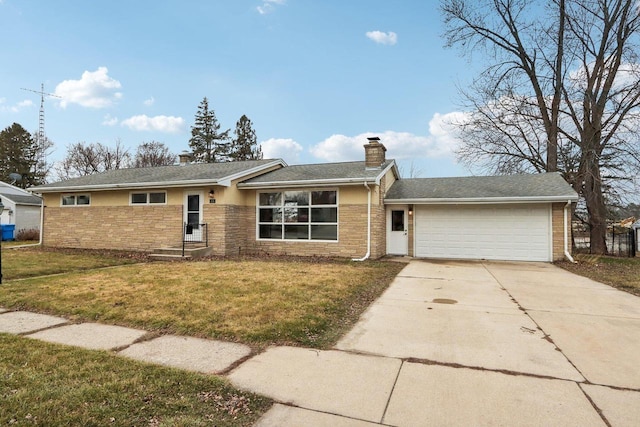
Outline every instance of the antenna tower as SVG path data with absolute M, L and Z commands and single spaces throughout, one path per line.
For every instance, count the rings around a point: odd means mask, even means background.
M 40 151 L 40 156 L 41 156 L 39 160 L 44 167 L 45 159 L 46 144 L 45 133 L 45 121 L 44 104 L 45 96 L 51 97 L 62 98 L 54 94 L 44 92 L 44 85 L 42 82 L 40 91 L 32 90 L 33 89 L 20 88 L 23 90 L 35 93 L 41 95 L 41 101 L 39 113 L 39 123 L 38 132 L 36 136 L 36 144 Z

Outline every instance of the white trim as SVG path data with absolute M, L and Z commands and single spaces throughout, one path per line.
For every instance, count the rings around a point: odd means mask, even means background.
M 573 258 L 569 252 L 568 247 L 568 227 L 572 226 L 568 218 L 567 212 L 571 205 L 571 200 L 568 200 L 566 205 L 564 206 L 563 213 L 564 219 L 563 217 L 564 247 L 564 254 L 570 262 L 575 263 L 577 262 Z
M 440 204 L 444 205 L 451 204 L 511 204 L 515 203 L 519 204 L 528 203 L 551 203 L 560 201 L 577 200 L 577 196 L 575 199 L 570 196 L 553 196 L 509 197 L 483 198 L 441 198 L 419 199 L 385 199 L 383 204 L 412 204 L 435 205 Z

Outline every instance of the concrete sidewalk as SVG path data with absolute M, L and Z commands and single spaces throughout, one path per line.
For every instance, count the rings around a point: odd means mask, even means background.
M 72 324 L 63 318 L 22 311 L 12 312 L 0 308 L 0 333 L 18 334 L 33 339 L 97 350 L 112 350 L 123 356 L 146 362 L 209 374 L 216 374 L 226 371 L 235 364 L 250 355 L 251 351 L 250 347 L 241 344 L 187 337 L 169 336 L 154 337 L 148 336 L 146 331 L 122 327 L 92 323 Z
M 228 376 L 234 385 L 272 397 L 287 406 L 277 405 L 262 418 L 260 426 L 305 425 L 333 425 L 356 426 L 381 425 L 406 426 L 439 425 L 600 426 L 636 426 L 640 417 L 640 314 L 640 299 L 544 263 L 429 262 L 416 260 L 411 262 L 398 276 L 387 291 L 364 313 L 359 322 L 336 346 L 336 351 L 314 351 L 296 348 L 273 348 L 240 365 Z
M 544 263 L 448 262 L 411 261 L 387 290 L 363 315 L 357 325 L 330 351 L 276 346 L 252 357 L 250 348 L 239 344 L 172 336 L 154 337 L 141 330 L 96 324 L 70 324 L 65 318 L 0 309 L 0 331 L 52 342 L 114 351 L 124 357 L 211 374 L 226 374 L 235 386 L 271 397 L 278 402 L 257 424 L 261 426 L 421 426 L 426 425 L 637 426 L 640 412 L 640 299 Z

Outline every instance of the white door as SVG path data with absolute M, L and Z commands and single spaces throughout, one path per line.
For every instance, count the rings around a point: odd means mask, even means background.
M 407 207 L 396 207 L 392 206 L 387 208 L 387 253 L 393 255 L 408 255 L 408 234 Z
M 186 230 L 185 231 L 185 240 L 190 241 L 202 241 L 202 229 L 201 225 L 203 221 L 203 196 L 202 192 L 185 192 L 184 209 L 184 221 Z
M 464 259 L 519 260 L 526 261 L 551 261 L 551 212 L 549 204 L 518 205 L 431 205 L 415 206 L 415 252 L 417 257 Z

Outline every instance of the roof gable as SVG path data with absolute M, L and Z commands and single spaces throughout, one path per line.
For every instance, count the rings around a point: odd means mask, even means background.
M 490 176 L 443 178 L 402 179 L 395 182 L 386 195 L 385 203 L 461 203 L 527 201 L 534 201 L 577 200 L 578 195 L 559 173 L 554 173 Z
M 397 178 L 398 175 L 395 160 L 387 160 L 378 168 L 367 168 L 364 161 L 354 162 L 329 163 L 315 164 L 294 165 L 272 171 L 267 173 L 247 180 L 239 184 L 238 188 L 254 188 L 306 186 L 345 185 L 353 184 L 374 183 L 378 184 L 389 169 L 393 169 Z

